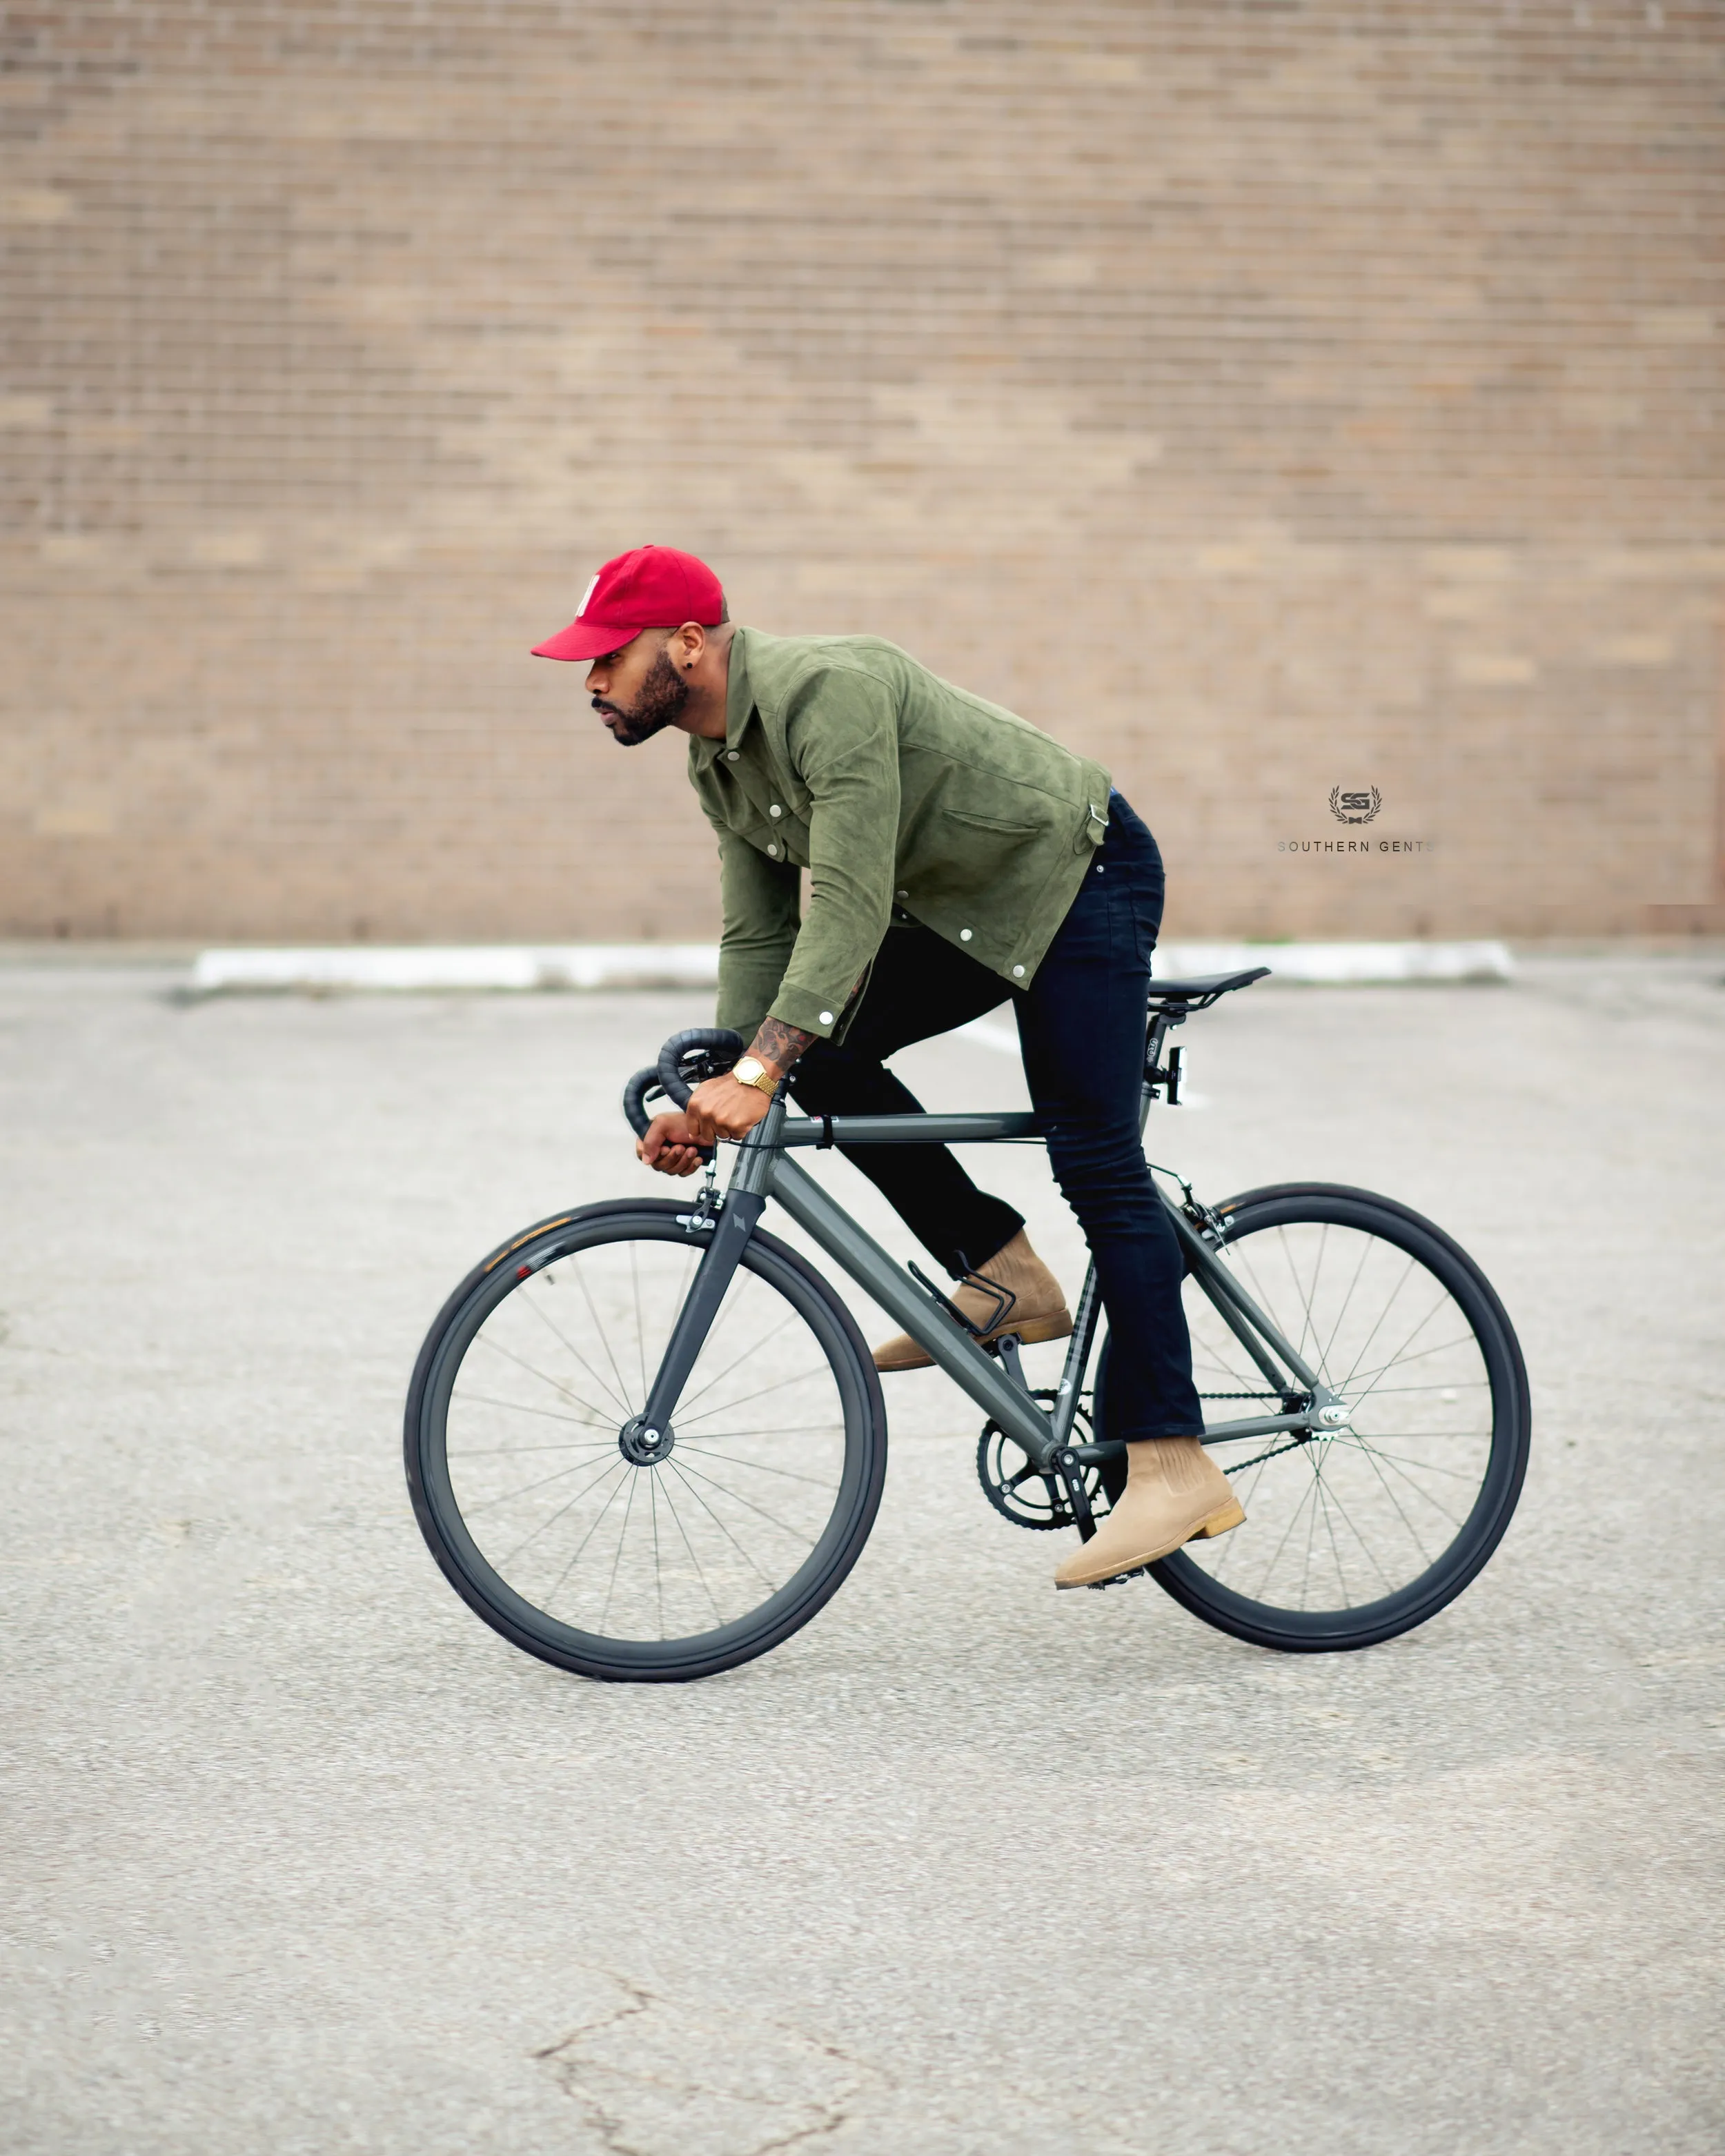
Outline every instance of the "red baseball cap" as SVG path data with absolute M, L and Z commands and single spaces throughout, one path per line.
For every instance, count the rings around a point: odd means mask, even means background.
M 649 545 L 639 547 L 606 562 L 590 583 L 573 623 L 532 649 L 533 654 L 561 660 L 593 660 L 620 649 L 649 627 L 674 628 L 691 620 L 706 627 L 718 624 L 726 616 L 722 588 L 711 569 L 697 557 L 674 548 Z

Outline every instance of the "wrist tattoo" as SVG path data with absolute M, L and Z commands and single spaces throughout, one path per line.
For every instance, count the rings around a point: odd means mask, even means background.
M 770 1018 L 764 1019 L 748 1051 L 783 1075 L 819 1036 Z

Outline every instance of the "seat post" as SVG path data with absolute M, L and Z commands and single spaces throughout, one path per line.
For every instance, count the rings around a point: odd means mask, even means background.
M 1178 1082 L 1178 1072 L 1163 1065 L 1162 1052 L 1168 1031 L 1183 1023 L 1188 1014 L 1183 1004 L 1158 1007 L 1150 1020 L 1147 1040 L 1145 1066 L 1141 1096 L 1140 1134 L 1147 1126 L 1149 1106 L 1168 1090 L 1170 1098 Z

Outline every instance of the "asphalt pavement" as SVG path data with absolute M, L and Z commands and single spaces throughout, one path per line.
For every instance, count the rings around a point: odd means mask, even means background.
M 688 1687 L 599 1686 L 519 1655 L 456 1600 L 420 1543 L 401 1478 L 400 1407 L 418 1340 L 449 1287 L 506 1234 L 567 1204 L 660 1187 L 634 1161 L 616 1105 L 623 1080 L 675 1028 L 709 1016 L 698 994 L 185 998 L 171 967 L 0 964 L 0 1456 L 4 1458 L 4 1881 L 0 2079 L 8 2147 L 59 2156 L 454 2155 L 757 2156 L 789 2146 L 978 2156 L 1714 2153 L 1725 2141 L 1719 2052 L 1725 1489 L 1725 957 L 1536 958 L 1510 987 L 1251 989 L 1188 1026 L 1196 1106 L 1158 1112 L 1150 1148 L 1214 1199 L 1262 1182 L 1315 1177 L 1381 1188 L 1430 1214 L 1484 1264 L 1519 1328 L 1533 1383 L 1534 1455 L 1517 1520 L 1484 1575 L 1423 1630 L 1361 1655 L 1279 1658 L 1206 1629 L 1143 1580 L 1102 1595 L 1054 1594 L 1057 1538 L 1015 1532 L 975 1484 L 976 1411 L 936 1372 L 888 1379 L 892 1450 L 881 1517 L 855 1573 L 813 1625 L 765 1660 Z M 912 1050 L 900 1065 L 931 1106 L 1019 1105 L 1014 1060 L 974 1034 Z M 1081 1251 L 1039 1154 L 1018 1149 L 987 1166 L 1071 1286 Z M 844 1163 L 819 1170 L 901 1255 L 907 1241 Z

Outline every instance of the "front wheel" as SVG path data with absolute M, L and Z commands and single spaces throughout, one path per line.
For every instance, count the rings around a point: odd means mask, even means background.
M 1387 1640 L 1429 1620 L 1461 1592 L 1484 1565 L 1505 1532 L 1521 1491 L 1529 1448 L 1529 1389 L 1518 1342 L 1501 1303 L 1475 1262 L 1431 1222 L 1394 1201 L 1343 1187 L 1303 1183 L 1252 1190 L 1216 1209 L 1225 1229 L 1221 1256 L 1285 1338 L 1351 1409 L 1346 1426 L 1321 1434 L 1289 1433 L 1212 1442 L 1211 1455 L 1230 1477 L 1247 1516 L 1244 1527 L 1193 1544 L 1150 1568 L 1164 1590 L 1205 1622 L 1255 1644 L 1296 1652 L 1358 1648 Z M 1193 1276 L 1183 1288 L 1196 1380 L 1209 1424 L 1282 1412 L 1282 1404 Z M 1098 1430 L 1108 1433 L 1106 1348 L 1097 1371 Z M 1110 1462 L 1111 1478 L 1123 1483 L 1124 1465 Z
M 538 1224 L 479 1265 L 445 1305 L 421 1350 L 407 1403 L 405 1464 L 416 1517 L 436 1562 L 467 1604 L 511 1642 L 554 1665 L 597 1679 L 663 1682 L 709 1676 L 763 1654 L 808 1622 L 836 1589 L 859 1556 L 880 1502 L 886 1435 L 878 1378 L 855 1321 L 826 1283 L 785 1245 L 757 1229 L 747 1247 L 665 1434 L 643 1430 L 641 1409 L 709 1237 L 688 1203 L 643 1200 L 593 1206 Z

